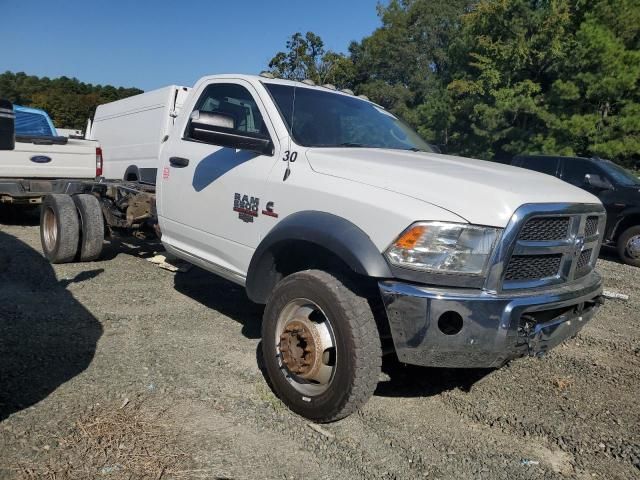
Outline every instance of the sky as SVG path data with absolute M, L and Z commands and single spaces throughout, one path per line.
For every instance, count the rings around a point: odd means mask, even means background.
M 22 71 L 32 75 L 55 77 L 64 75 L 77 78 L 84 82 L 138 88 L 149 90 L 171 84 L 190 86 L 203 75 L 221 73 L 257 73 L 265 69 L 275 53 L 285 49 L 286 40 L 294 33 L 312 31 L 321 36 L 327 49 L 345 53 L 350 42 L 368 35 L 380 24 L 376 10 L 377 0 L 333 0 L 307 1 L 257 0 L 239 1 L 195 0 L 187 1 L 151 0 L 47 0 L 0 0 L 0 71 Z

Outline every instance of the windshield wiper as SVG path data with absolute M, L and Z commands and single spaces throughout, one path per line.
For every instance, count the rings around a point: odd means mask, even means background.
M 342 147 L 346 147 L 365 148 L 374 148 L 360 143 L 349 142 L 345 142 L 337 145 L 337 146 Z

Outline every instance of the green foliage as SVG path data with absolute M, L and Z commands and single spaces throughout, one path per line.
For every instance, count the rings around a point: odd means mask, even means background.
M 482 0 L 471 13 L 463 16 L 461 35 L 451 49 L 459 62 L 448 90 L 454 96 L 456 130 L 461 133 L 454 148 L 466 154 L 488 158 L 513 155 L 521 152 L 578 155 L 599 155 L 629 165 L 640 158 L 640 128 L 638 82 L 640 78 L 640 52 L 638 48 L 638 26 L 611 15 L 612 11 L 627 12 L 637 19 L 640 6 L 636 0 L 599 0 L 587 2 L 564 0 L 533 1 L 529 0 Z
M 276 77 L 300 81 L 306 79 L 311 80 L 317 84 L 331 83 L 341 88 L 350 87 L 350 80 L 353 76 L 353 62 L 344 55 L 323 49 L 325 45 L 319 36 L 311 32 L 307 32 L 304 36 L 300 33 L 293 34 L 286 44 L 287 51 L 277 53 L 269 63 L 270 70 Z
M 56 127 L 65 128 L 84 129 L 88 118 L 93 117 L 96 107 L 101 104 L 110 102 L 141 93 L 143 91 L 136 88 L 116 88 L 109 85 L 103 86 L 83 83 L 74 78 L 63 77 L 52 79 L 45 77 L 29 76 L 22 72 L 16 73 L 6 72 L 0 75 L 0 98 L 5 98 L 16 104 L 44 109 L 51 117 Z
M 640 161 L 640 0 L 393 0 L 377 7 L 382 25 L 369 36 L 349 46 L 349 57 L 337 54 L 331 70 L 340 71 L 340 79 L 331 81 L 364 94 L 404 118 L 427 140 L 437 144 L 446 152 L 491 159 L 506 159 L 517 153 L 538 153 L 572 155 L 599 155 L 631 167 Z M 272 72 L 287 78 L 319 78 L 318 73 L 327 69 L 322 41 L 316 34 L 309 33 L 304 37 L 297 33 L 287 45 L 288 53 L 281 52 L 271 61 Z

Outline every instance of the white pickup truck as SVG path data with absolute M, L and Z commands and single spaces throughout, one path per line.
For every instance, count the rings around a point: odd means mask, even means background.
M 499 367 L 514 358 L 541 354 L 575 334 L 592 318 L 602 301 L 601 276 L 594 270 L 606 215 L 597 197 L 549 176 L 505 165 L 433 153 L 428 144 L 392 114 L 372 102 L 331 88 L 258 76 L 219 75 L 202 78 L 193 88 L 159 152 L 157 188 L 120 181 L 87 182 L 82 195 L 48 195 L 41 213 L 42 250 L 52 262 L 95 259 L 101 252 L 105 223 L 108 234 L 158 232 L 167 251 L 245 287 L 251 301 L 266 304 L 262 327 L 262 348 L 266 370 L 275 392 L 292 410 L 314 421 L 329 422 L 346 416 L 364 404 L 376 388 L 383 353 L 394 352 L 403 363 L 441 367 Z
M 43 110 L 16 106 L 13 110 L 15 117 L 15 150 L 0 153 L 0 204 L 39 204 L 43 196 L 49 193 L 72 193 L 76 179 L 92 179 L 102 174 L 101 169 L 102 162 L 101 151 L 97 142 L 59 136 L 47 113 Z

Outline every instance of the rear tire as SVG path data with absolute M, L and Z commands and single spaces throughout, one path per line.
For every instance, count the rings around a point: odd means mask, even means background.
M 63 194 L 52 194 L 44 197 L 41 209 L 40 222 L 40 233 L 42 246 L 45 257 L 53 264 L 73 262 L 79 249 L 80 229 L 80 222 L 76 206 L 71 196 Z
M 346 417 L 365 404 L 373 393 L 377 384 L 381 366 L 381 349 L 379 335 L 374 317 L 366 297 L 347 282 L 321 270 L 308 270 L 290 275 L 277 284 L 267 303 L 262 326 L 262 347 L 265 367 L 272 387 L 281 400 L 293 411 L 306 418 L 321 423 L 334 421 Z
M 629 265 L 640 267 L 640 226 L 633 226 L 624 231 L 619 237 L 617 241 L 617 250 L 620 257 L 623 262 Z
M 77 208 L 81 224 L 81 229 L 80 246 L 78 254 L 78 259 L 83 262 L 93 261 L 99 258 L 103 248 L 104 234 L 104 224 L 103 215 L 99 201 L 95 196 L 87 194 L 80 194 L 72 197 Z

